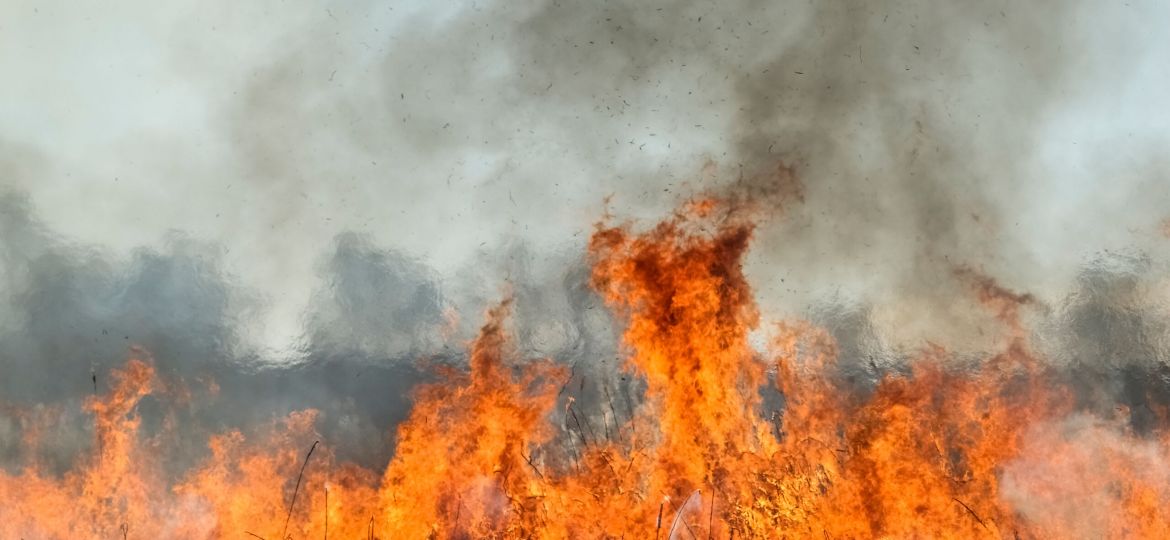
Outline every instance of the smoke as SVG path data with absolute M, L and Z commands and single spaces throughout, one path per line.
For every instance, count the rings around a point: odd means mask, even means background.
M 1157 89 L 1166 87 L 1164 6 L 1149 2 L 1109 5 L 1080 2 L 981 3 L 909 1 L 762 2 L 757 0 L 568 2 L 529 0 L 431 3 L 329 2 L 291 6 L 276 1 L 223 10 L 201 3 L 122 2 L 107 11 L 57 1 L 0 6 L 0 68 L 7 74 L 0 92 L 0 199 L 0 404 L 52 403 L 72 411 L 135 346 L 148 350 L 164 375 L 216 382 L 218 393 L 180 413 L 207 432 L 252 425 L 304 407 L 322 408 L 322 434 L 350 442 L 339 457 L 383 464 L 394 445 L 387 432 L 409 409 L 409 389 L 428 377 L 427 363 L 458 363 L 486 305 L 513 294 L 517 356 L 554 358 L 574 366 L 569 394 L 616 420 L 637 408 L 639 383 L 620 371 L 615 324 L 589 289 L 584 245 L 594 222 L 607 210 L 623 218 L 655 218 L 694 193 L 733 191 L 757 199 L 788 166 L 802 189 L 759 226 L 746 269 L 767 319 L 809 318 L 830 329 L 840 346 L 844 378 L 863 389 L 934 341 L 968 354 L 997 348 L 1004 330 L 955 272 L 970 267 L 1038 300 L 1024 311 L 1038 345 L 1066 374 L 1084 408 L 1099 412 L 1126 405 L 1130 427 L 1141 433 L 1159 405 L 1169 404 L 1166 331 L 1166 164 L 1158 154 L 1170 132 Z M 85 419 L 73 418 L 48 438 L 62 467 L 87 440 Z M 18 428 L 0 420 L 0 457 L 16 454 Z M 1030 509 L 1042 521 L 1060 508 Z M 175 454 L 189 463 L 203 449 Z
M 441 347 L 444 309 L 444 299 L 434 274 L 420 263 L 398 253 L 379 251 L 363 239 L 351 233 L 338 237 L 335 251 L 327 263 L 326 272 L 330 277 L 326 290 L 320 291 L 306 322 L 312 347 L 331 351 L 368 356 L 407 357 L 428 353 Z
M 1127 80 L 1128 59 L 1103 66 L 1086 54 L 1085 19 L 1117 16 L 1075 4 L 983 4 L 976 6 L 930 3 L 844 3 L 821 4 L 806 14 L 777 54 L 736 85 L 742 111 L 738 143 L 741 159 L 757 167 L 774 158 L 794 163 L 806 184 L 806 203 L 792 209 L 789 224 L 767 229 L 753 268 L 762 283 L 779 274 L 788 280 L 764 301 L 800 306 L 832 292 L 873 304 L 875 323 L 893 342 L 914 347 L 929 339 L 964 349 L 988 349 L 995 324 L 975 307 L 964 285 L 953 278 L 956 266 L 973 265 L 1014 289 L 1039 293 L 1045 302 L 1058 302 L 1090 250 L 1116 246 L 1116 222 L 1131 223 L 1129 243 L 1150 241 L 1160 209 L 1110 204 L 1112 196 L 1131 201 L 1157 183 L 1163 172 L 1140 159 L 1126 165 L 1148 178 L 1106 184 L 1092 175 L 1118 174 L 1091 167 L 1075 172 L 1040 151 L 1051 145 L 1052 124 L 1073 115 L 1086 98 L 1113 90 L 1097 82 L 1102 78 Z M 1086 217 L 1101 225 L 1072 236 L 1042 221 L 1058 219 L 1080 221 Z M 1083 206 L 1074 194 L 1107 186 L 1111 195 Z M 1110 153 L 1090 147 L 1075 149 L 1078 154 Z M 1107 42 L 1101 47 L 1127 47 L 1128 43 Z M 1068 210 L 1066 216 L 1053 217 L 1054 209 Z
M 92 423 L 78 412 L 85 397 L 108 390 L 107 374 L 132 354 L 149 354 L 163 376 L 178 385 L 166 399 L 180 401 L 177 418 L 186 436 L 168 456 L 180 468 L 203 456 L 208 435 L 230 429 L 250 430 L 296 410 L 312 408 L 324 411 L 318 426 L 322 436 L 337 444 L 338 456 L 380 468 L 393 452 L 392 428 L 408 414 L 412 388 L 431 377 L 430 363 L 463 363 L 466 343 L 481 318 L 478 308 L 509 294 L 516 298 L 515 334 L 518 358 L 550 357 L 582 365 L 574 374 L 572 395 L 601 402 L 591 395 L 626 387 L 616 382 L 616 338 L 609 316 L 587 285 L 588 271 L 580 259 L 567 263 L 562 257 L 547 268 L 533 268 L 521 245 L 507 258 L 518 283 L 511 292 L 498 287 L 493 298 L 462 298 L 460 313 L 432 269 L 398 252 L 376 248 L 368 239 L 349 233 L 336 238 L 332 250 L 321 255 L 322 283 L 305 318 L 306 331 L 294 361 L 271 362 L 237 332 L 265 309 L 257 293 L 242 287 L 224 270 L 219 250 L 175 233 L 160 250 L 142 249 L 127 258 L 112 257 L 97 247 L 68 243 L 39 223 L 26 197 L 10 194 L 0 199 L 5 233 L 0 239 L 4 301 L 0 341 L 5 376 L 0 382 L 0 405 L 20 412 L 45 405 L 67 412 L 66 421 L 49 424 L 41 449 L 49 462 L 67 468 L 91 440 Z M 20 444 L 20 427 L 7 418 L 0 426 L 0 455 L 17 456 Z M 165 410 L 152 410 L 148 399 L 147 424 L 157 427 Z
M 1003 481 L 1004 499 L 1010 502 L 1023 516 L 1043 529 L 1062 536 L 1083 538 L 1116 536 L 1139 528 L 1143 517 L 1126 512 L 1124 503 L 1133 504 L 1133 500 L 1151 494 L 1139 493 L 1109 485 L 1110 481 L 1139 482 L 1148 486 L 1163 486 L 1170 477 L 1165 454 L 1156 442 L 1132 439 L 1124 427 L 1091 417 L 1073 416 L 1058 424 L 1037 426 L 1030 432 L 1021 456 L 1005 469 Z M 1103 467 L 1110 471 L 1109 481 L 1085 484 L 1083 470 Z
M 913 2 L 774 3 L 738 0 L 730 2 L 476 2 L 450 5 L 355 3 L 290 6 L 273 2 L 227 12 L 191 3 L 166 7 L 127 1 L 107 15 L 55 4 L 6 6 L 21 54 L 3 57 L 11 80 L 5 112 L 18 120 L 6 129 L 5 180 L 32 194 L 47 221 L 68 236 L 128 253 L 171 228 L 224 247 L 223 263 L 241 282 L 268 295 L 268 310 L 247 332 L 280 357 L 303 331 L 301 316 L 320 285 L 316 256 L 347 230 L 423 259 L 445 276 L 520 237 L 537 251 L 580 245 L 607 194 L 618 216 L 660 216 L 680 197 L 791 165 L 805 187 L 804 200 L 762 229 L 749 269 L 767 311 L 790 317 L 832 292 L 872 307 L 883 333 L 910 347 L 930 338 L 978 348 L 990 322 L 965 305 L 954 305 L 953 265 L 974 264 L 1009 285 L 1055 302 L 1072 283 L 1076 268 L 1099 249 L 1157 245 L 1167 194 L 1158 188 L 1165 172 L 1154 151 L 1163 140 L 1166 119 L 1154 113 L 1165 68 L 1156 61 L 1167 45 L 1152 24 L 1162 8 L 1146 1 L 1120 6 L 1060 2 L 980 4 Z

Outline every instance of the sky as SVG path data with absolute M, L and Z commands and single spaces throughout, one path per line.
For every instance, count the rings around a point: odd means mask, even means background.
M 1161 223 L 1170 216 L 1170 181 L 1163 151 L 1170 138 L 1165 92 L 1170 79 L 1169 5 L 1156 2 L 892 2 L 558 2 L 544 1 L 398 2 L 80 2 L 7 0 L 0 9 L 0 189 L 25 201 L 32 216 L 55 240 L 114 261 L 192 241 L 239 289 L 228 300 L 248 307 L 236 330 L 245 344 L 276 360 L 295 356 L 311 327 L 314 300 L 331 285 L 330 256 L 353 237 L 416 261 L 472 313 L 519 274 L 563 274 L 582 254 L 590 231 L 605 211 L 646 224 L 667 214 L 681 199 L 792 166 L 804 187 L 804 199 L 761 224 L 747 269 L 767 316 L 803 316 L 835 302 L 865 307 L 881 331 L 911 346 L 943 337 L 964 344 L 986 321 L 957 304 L 952 268 L 969 265 L 1058 309 L 1085 268 L 1137 260 L 1161 270 L 1169 246 Z M 10 294 L 20 287 L 11 268 L 5 286 Z M 1170 289 L 1159 277 L 1150 290 Z

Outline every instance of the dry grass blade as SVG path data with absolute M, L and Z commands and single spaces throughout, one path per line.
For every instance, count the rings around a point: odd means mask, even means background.
M 694 533 L 682 517 L 683 512 L 692 499 L 700 493 L 700 490 L 695 490 L 679 507 L 677 511 L 668 535 L 668 539 L 673 537 L 678 524 L 681 522 L 692 538 L 696 538 Z
M 717 491 L 714 489 L 711 490 L 712 495 L 709 514 L 708 535 L 708 540 L 711 540 L 713 537 L 713 520 L 716 498 Z
M 986 530 L 990 530 L 982 519 L 967 504 L 956 498 L 951 498 L 956 502 L 962 506 L 976 521 L 980 525 Z
M 282 531 L 281 538 L 287 538 L 287 529 L 295 504 L 296 499 L 299 492 L 299 487 L 302 480 L 304 471 L 315 449 L 319 445 L 319 440 L 314 442 L 307 454 L 299 473 L 287 514 L 285 523 Z
M 657 540 L 659 537 L 661 528 L 663 511 L 665 502 L 660 503 L 659 513 L 657 518 L 656 531 L 655 539 Z

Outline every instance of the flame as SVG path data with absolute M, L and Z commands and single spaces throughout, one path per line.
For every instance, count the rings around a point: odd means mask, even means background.
M 0 538 L 519 538 L 1170 538 L 1170 464 L 1170 429 L 1137 434 L 1125 423 L 1125 410 L 1104 418 L 1077 409 L 1071 392 L 1030 344 L 1020 314 L 1032 298 L 1009 291 L 969 268 L 955 274 L 1004 326 L 1003 349 L 974 364 L 959 362 L 943 347 L 931 344 L 903 369 L 891 369 L 877 384 L 860 389 L 840 376 L 837 345 L 824 329 L 795 320 L 762 328 L 772 337 L 762 352 L 749 343 L 749 333 L 761 330 L 760 316 L 741 266 L 755 227 L 737 202 L 694 200 L 654 228 L 639 232 L 629 225 L 599 225 L 590 242 L 593 286 L 623 324 L 624 369 L 646 383 L 642 405 L 622 420 L 610 403 L 609 412 L 589 410 L 563 394 L 569 371 L 551 360 L 518 361 L 508 339 L 508 300 L 490 310 L 469 355 L 469 370 L 445 369 L 440 381 L 416 389 L 412 414 L 397 428 L 396 451 L 384 472 L 337 461 L 332 450 L 346 441 L 316 441 L 316 411 L 297 412 L 253 433 L 227 432 L 208 440 L 209 457 L 175 478 L 159 460 L 160 440 L 142 434 L 138 407 L 148 395 L 176 404 L 191 398 L 156 372 L 142 350 L 113 375 L 113 390 L 84 404 L 94 429 L 91 452 L 60 474 L 37 456 L 42 429 L 53 413 L 3 409 L 22 428 L 25 464 L 0 472 Z M 769 387 L 783 397 L 783 407 L 767 411 L 760 391 Z M 183 436 L 172 420 L 160 428 L 171 436 Z

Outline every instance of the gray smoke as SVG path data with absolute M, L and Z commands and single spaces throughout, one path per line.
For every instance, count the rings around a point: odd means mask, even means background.
M 1101 250 L 1134 247 L 1156 252 L 1168 198 L 1159 149 L 1168 125 L 1155 90 L 1170 80 L 1161 59 L 1169 47 L 1155 24 L 1165 7 L 1149 1 L 1110 6 L 1084 2 L 994 3 L 924 2 L 560 2 L 538 1 L 449 4 L 326 3 L 314 6 L 264 2 L 244 11 L 126 1 L 122 11 L 93 12 L 66 4 L 5 7 L 24 52 L 3 59 L 11 76 L 3 110 L 19 121 L 2 128 L 5 179 L 37 200 L 45 220 L 67 236 L 127 253 L 173 228 L 223 248 L 223 264 L 243 285 L 261 292 L 267 309 L 242 332 L 279 358 L 304 334 L 303 316 L 321 287 L 317 256 L 348 230 L 422 260 L 446 277 L 519 239 L 537 252 L 580 249 L 608 194 L 616 215 L 653 219 L 690 194 L 767 180 L 780 163 L 792 166 L 804 187 L 803 204 L 789 204 L 762 228 L 748 268 L 767 313 L 800 317 L 828 294 L 870 306 L 876 327 L 902 348 L 943 340 L 965 349 L 986 349 L 995 324 L 963 298 L 952 269 L 965 264 L 1054 304 L 1073 286 L 1077 269 Z
M 113 258 L 94 247 L 69 243 L 51 233 L 37 220 L 25 197 L 9 194 L 0 199 L 5 233 L 0 239 L 6 307 L 0 337 L 4 376 L 0 381 L 0 406 L 26 410 L 44 405 L 60 407 L 67 420 L 53 424 L 40 450 L 48 462 L 64 468 L 91 443 L 92 421 L 80 411 L 84 398 L 110 390 L 108 375 L 130 356 L 149 355 L 164 379 L 189 386 L 195 398 L 175 408 L 185 436 L 167 456 L 179 470 L 205 454 L 208 435 L 231 429 L 249 431 L 293 411 L 311 408 L 322 410 L 321 435 L 343 457 L 370 466 L 383 467 L 393 452 L 393 427 L 408 414 L 412 387 L 433 379 L 429 364 L 464 362 L 467 331 L 450 330 L 443 311 L 453 309 L 433 271 L 400 253 L 376 248 L 366 239 L 350 234 L 338 236 L 333 250 L 323 255 L 323 283 L 306 318 L 307 332 L 296 361 L 272 363 L 240 340 L 235 328 L 259 311 L 255 294 L 238 286 L 223 270 L 217 250 L 177 234 L 160 250 L 143 249 L 126 259 Z M 511 293 L 516 299 L 516 348 L 519 359 L 549 356 L 590 366 L 574 374 L 575 395 L 584 394 L 589 374 L 602 372 L 591 363 L 613 357 L 616 340 L 608 316 L 586 285 L 587 273 L 579 260 L 568 274 L 551 275 L 521 268 L 523 285 Z M 0 454 L 8 465 L 20 464 L 20 430 L 8 415 L 0 426 Z M 143 406 L 148 429 L 157 429 L 161 409 L 151 399 Z M 470 329 L 478 325 L 480 313 L 469 311 Z M 589 381 L 591 391 L 606 381 Z

